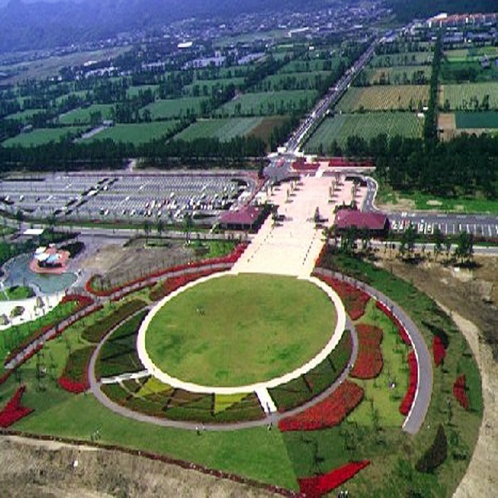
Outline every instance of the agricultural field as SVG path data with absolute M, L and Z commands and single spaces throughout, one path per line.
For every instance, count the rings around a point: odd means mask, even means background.
M 202 104 L 206 99 L 202 97 L 183 97 L 185 98 L 174 99 L 158 100 L 142 108 L 142 115 L 145 111 L 149 111 L 152 120 L 158 120 L 180 118 L 184 118 L 188 116 L 197 116 L 201 114 Z
M 408 137 L 420 137 L 422 132 L 423 124 L 423 119 L 418 118 L 415 113 L 399 112 L 386 112 L 384 113 L 341 114 L 325 119 L 306 144 L 305 149 L 307 153 L 318 153 L 321 149 L 326 153 L 331 143 L 335 140 L 341 146 L 345 145 L 349 136 L 357 135 L 367 141 L 383 132 L 390 137 L 397 135 Z
M 330 71 L 316 71 L 312 72 L 281 73 L 272 75 L 270 75 L 255 86 L 260 91 L 302 90 L 316 90 L 330 75 Z
M 455 112 L 456 124 L 456 129 L 498 129 L 498 111 L 489 111 L 487 112 Z
M 425 85 L 407 85 L 391 86 L 376 86 L 363 88 L 351 87 L 337 105 L 337 110 L 346 113 L 362 111 L 412 110 L 413 111 L 420 109 L 427 104 L 429 91 L 429 87 Z
M 43 109 L 26 109 L 28 110 L 21 111 L 14 114 L 8 115 L 5 119 L 21 122 L 20 123 L 26 124 L 30 123 L 34 115 L 38 113 L 43 113 L 47 112 Z
M 181 121 L 175 120 L 168 120 L 170 121 L 145 123 L 121 124 L 117 124 L 114 126 L 105 128 L 101 131 L 85 141 L 93 141 L 98 140 L 111 139 L 116 142 L 130 143 L 137 146 L 153 140 L 159 139 L 167 135 L 179 125 Z
M 159 87 L 159 85 L 141 85 L 139 86 L 132 86 L 127 89 L 127 95 L 130 99 L 131 98 L 138 96 L 140 92 L 151 91 L 155 94 L 157 91 Z
M 212 94 L 213 90 L 225 90 L 229 85 L 233 85 L 237 88 L 241 87 L 245 81 L 245 77 L 234 77 L 232 78 L 224 78 L 205 80 L 197 79 L 192 83 L 183 87 L 183 94 L 190 97 L 199 96 L 208 97 Z
M 484 56 L 491 58 L 489 59 L 498 57 L 498 47 L 490 46 L 484 47 L 474 47 L 466 49 L 444 50 L 444 57 L 450 62 L 463 62 L 478 61 Z
M 410 66 L 431 65 L 433 56 L 431 51 L 425 52 L 416 52 L 392 54 L 380 55 L 374 56 L 368 67 L 375 68 L 402 66 Z
M 480 110 L 498 109 L 498 82 L 494 83 L 478 83 L 456 84 L 446 84 L 440 86 L 439 101 L 439 105 L 446 110 L 470 110 L 468 111 Z M 486 109 L 486 100 L 488 108 Z
M 75 125 L 88 124 L 92 123 L 92 115 L 96 116 L 100 115 L 100 119 L 94 119 L 94 124 L 99 124 L 103 120 L 112 119 L 112 110 L 114 106 L 110 104 L 95 104 L 85 108 L 79 108 L 61 115 L 59 117 L 58 122 L 62 125 Z
M 319 59 L 320 58 L 315 59 L 305 60 L 299 59 L 291 61 L 280 69 L 278 73 L 282 74 L 304 72 L 304 73 L 317 72 L 327 70 L 327 66 L 332 62 L 332 68 L 339 64 L 340 59 L 335 57 L 331 60 Z
M 216 138 L 222 141 L 229 141 L 238 136 L 247 136 L 266 119 L 262 117 L 251 117 L 247 118 L 232 118 L 210 119 L 201 119 L 191 125 L 176 135 L 174 138 L 190 141 L 200 138 Z
M 385 84 L 399 85 L 420 84 L 419 81 L 426 80 L 425 84 L 429 81 L 431 74 L 431 66 L 394 66 L 396 67 L 372 68 L 365 71 L 367 82 L 372 85 Z
M 45 128 L 35 129 L 28 133 L 23 133 L 2 142 L 2 146 L 9 147 L 19 145 L 25 147 L 36 146 L 49 143 L 50 142 L 59 142 L 57 141 L 78 137 L 85 129 L 85 127 L 71 126 L 73 127 Z
M 492 58 L 489 67 L 483 67 L 478 60 L 467 59 L 469 60 L 455 61 L 443 60 L 441 64 L 440 81 L 442 83 L 459 83 L 494 82 L 498 81 L 498 67 Z
M 317 92 L 312 90 L 294 90 L 292 91 L 268 92 L 252 93 L 244 94 L 220 107 L 214 114 L 218 116 L 263 116 L 291 114 L 294 111 L 303 112 L 311 108 L 317 96 Z

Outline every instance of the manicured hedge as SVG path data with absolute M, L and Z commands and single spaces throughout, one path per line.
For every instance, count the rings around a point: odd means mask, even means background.
M 331 395 L 311 407 L 296 415 L 281 419 L 278 425 L 281 431 L 301 431 L 322 429 L 332 427 L 340 424 L 354 408 L 360 404 L 364 395 L 363 389 L 355 383 L 346 379 Z
M 453 392 L 454 396 L 458 402 L 465 410 L 469 410 L 469 401 L 466 390 L 466 378 L 465 374 L 461 374 L 455 381 L 453 387 Z
M 269 390 L 270 394 L 280 412 L 285 411 L 302 405 L 327 389 L 339 377 L 346 367 L 351 356 L 352 348 L 351 332 L 345 331 L 338 344 L 328 357 L 324 361 L 309 372 L 287 383 Z
M 84 339 L 91 343 L 99 343 L 106 334 L 116 326 L 127 318 L 134 314 L 141 309 L 147 306 L 146 302 L 139 299 L 135 299 L 124 303 L 112 312 L 85 329 L 82 335 L 83 339 Z
M 95 350 L 95 347 L 91 346 L 75 350 L 69 356 L 64 370 L 58 381 L 59 386 L 65 390 L 77 394 L 85 391 L 89 389 L 88 368 L 91 357 Z

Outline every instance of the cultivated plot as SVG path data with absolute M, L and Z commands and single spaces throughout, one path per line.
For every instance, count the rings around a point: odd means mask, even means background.
M 494 83 L 487 83 L 446 84 L 441 86 L 439 101 L 440 105 L 453 110 L 479 110 L 498 109 L 498 82 Z
M 142 116 L 146 111 L 150 112 L 151 120 L 182 118 L 189 116 L 196 116 L 201 113 L 203 102 L 207 102 L 207 99 L 202 97 L 183 97 L 185 98 L 159 100 L 142 108 Z
M 112 111 L 114 106 L 110 104 L 94 104 L 88 107 L 75 109 L 59 116 L 58 120 L 60 124 L 67 125 L 90 124 L 90 123 L 99 124 L 104 120 L 112 119 L 113 113 Z
M 45 144 L 52 142 L 57 142 L 78 137 L 84 131 L 85 127 L 72 126 L 74 127 L 46 128 L 35 129 L 28 133 L 22 133 L 3 142 L 2 145 L 7 147 L 19 145 L 25 147 L 35 146 Z

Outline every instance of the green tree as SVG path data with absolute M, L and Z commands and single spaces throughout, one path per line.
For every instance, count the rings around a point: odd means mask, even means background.
M 455 248 L 454 255 L 459 260 L 461 264 L 469 264 L 472 260 L 474 252 L 474 238 L 473 234 L 465 231 L 460 232 L 457 240 L 457 247 Z

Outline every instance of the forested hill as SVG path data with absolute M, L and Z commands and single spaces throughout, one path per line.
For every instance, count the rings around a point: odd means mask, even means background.
M 0 9 L 0 52 L 16 50 L 26 50 L 46 48 L 97 40 L 114 36 L 119 33 L 151 29 L 178 20 L 191 17 L 217 17 L 225 19 L 233 15 L 248 12 L 261 12 L 272 10 L 276 12 L 286 9 L 298 11 L 303 9 L 302 0 L 288 0 L 284 3 L 280 0 L 153 0 L 71 0 L 47 1 L 10 0 L 7 4 Z M 308 9 L 314 5 L 320 6 L 327 4 L 327 0 L 312 0 L 305 5 Z
M 498 12 L 498 2 L 495 0 L 412 0 L 408 1 L 404 0 L 387 0 L 387 4 L 391 7 L 399 20 L 403 22 L 407 22 L 415 18 L 427 18 L 442 12 L 451 14 L 458 13 L 477 13 Z

